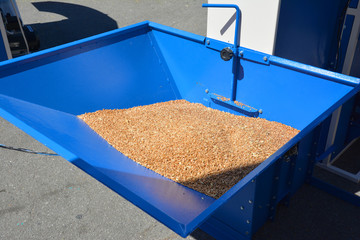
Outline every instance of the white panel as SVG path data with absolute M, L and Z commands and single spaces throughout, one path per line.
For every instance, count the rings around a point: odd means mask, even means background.
M 208 4 L 237 4 L 241 10 L 242 16 L 241 23 L 240 46 L 271 54 L 273 54 L 275 44 L 277 24 L 280 4 L 280 0 L 209 0 Z M 213 8 L 208 8 L 207 31 L 207 37 L 217 39 L 226 42 L 233 43 L 235 30 L 235 9 Z

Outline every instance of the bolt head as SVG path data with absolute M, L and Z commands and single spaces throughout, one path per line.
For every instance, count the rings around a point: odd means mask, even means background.
M 229 61 L 234 55 L 233 51 L 228 47 L 227 47 L 223 49 L 222 49 L 220 53 L 221 60 L 222 58 L 225 61 Z

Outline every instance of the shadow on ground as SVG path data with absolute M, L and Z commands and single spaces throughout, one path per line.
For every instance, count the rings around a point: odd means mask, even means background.
M 88 37 L 105 32 L 119 28 L 118 27 L 117 22 L 104 13 L 91 8 L 75 4 L 51 1 L 44 2 L 36 2 L 32 3 L 35 7 L 37 9 L 42 12 L 47 12 L 61 15 L 67 18 L 60 21 L 34 24 L 30 24 L 38 33 L 40 40 L 41 49 L 45 49 Z

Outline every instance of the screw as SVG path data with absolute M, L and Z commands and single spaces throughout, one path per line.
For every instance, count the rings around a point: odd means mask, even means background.
M 244 207 L 242 206 L 239 208 L 242 210 L 244 210 Z
M 210 40 L 207 40 L 207 45 L 210 45 Z
M 261 114 L 263 113 L 263 110 L 261 109 L 260 108 L 258 112 Z
M 205 93 L 209 93 L 209 90 L 207 89 L 206 88 Z
M 240 57 L 243 57 L 244 53 L 245 52 L 241 51 L 239 53 Z
M 252 204 L 252 200 L 249 200 L 249 204 Z
M 245 223 L 250 224 L 250 221 L 248 220 L 245 221 L 247 222 Z
M 268 59 L 267 56 L 264 56 L 263 59 L 265 62 L 269 60 Z

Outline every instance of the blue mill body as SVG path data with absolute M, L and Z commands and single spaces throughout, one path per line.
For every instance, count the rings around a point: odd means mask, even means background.
M 0 115 L 47 146 L 84 171 L 133 203 L 177 233 L 184 237 L 199 227 L 219 239 L 250 239 L 253 233 L 274 215 L 277 204 L 290 196 L 307 180 L 316 182 L 311 175 L 314 164 L 324 152 L 324 146 L 318 143 L 327 132 L 329 118 L 335 109 L 352 101 L 359 89 L 359 79 L 328 71 L 240 47 L 235 51 L 239 70 L 235 88 L 233 88 L 233 62 L 220 60 L 220 51 L 232 45 L 226 43 L 171 28 L 151 22 L 144 22 L 47 50 L 0 63 Z M 289 125 L 301 131 L 297 135 L 217 200 L 167 179 L 136 163 L 116 150 L 87 126 L 77 115 L 102 109 L 127 108 L 183 98 L 219 110 L 252 117 L 259 117 Z M 225 102 L 215 98 L 216 95 L 235 98 Z M 232 100 L 243 103 L 245 107 L 237 106 Z

